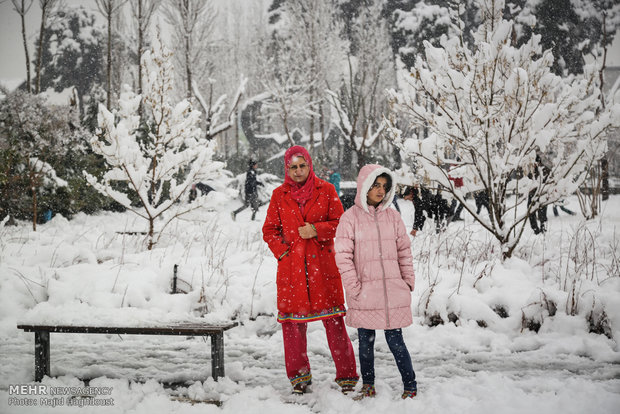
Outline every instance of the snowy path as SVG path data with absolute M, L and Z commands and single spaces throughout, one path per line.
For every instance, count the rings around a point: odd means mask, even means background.
M 126 336 L 106 335 L 52 335 L 52 374 L 61 377 L 44 381 L 49 385 L 75 384 L 77 378 L 96 378 L 91 384 L 113 386 L 116 404 L 113 411 L 102 408 L 93 412 L 147 412 L 154 400 L 158 400 L 158 412 L 166 404 L 168 412 L 237 412 L 241 406 L 244 412 L 370 412 L 389 405 L 392 412 L 415 411 L 425 413 L 473 412 L 480 413 L 544 412 L 553 413 L 614 413 L 620 404 L 620 360 L 599 361 L 574 354 L 575 346 L 586 349 L 602 345 L 600 336 L 593 335 L 590 344 L 561 345 L 572 338 L 537 334 L 512 338 L 480 328 L 447 326 L 432 328 L 415 325 L 405 330 L 419 382 L 419 397 L 414 401 L 398 401 L 401 384 L 391 355 L 381 334 L 377 338 L 376 362 L 378 397 L 374 400 L 355 402 L 339 393 L 332 380 L 335 373 L 321 324 L 311 324 L 309 331 L 309 354 L 314 376 L 314 393 L 311 406 L 284 404 L 281 399 L 287 396 L 289 386 L 284 370 L 280 331 L 272 318 L 262 317 L 230 331 L 226 335 L 226 378 L 215 384 L 210 378 L 209 343 L 199 338 Z M 2 413 L 61 412 L 59 408 L 41 407 L 28 409 L 6 405 L 8 384 L 29 382 L 32 375 L 32 334 L 20 333 L 14 337 L 3 338 L 0 349 L 2 382 L 0 393 Z M 180 402 L 175 399 L 223 402 L 221 407 L 211 404 Z M 350 330 L 355 348 L 357 344 L 355 331 Z M 172 382 L 176 387 L 162 386 Z
M 285 375 L 281 331 L 273 316 L 263 316 L 249 322 L 249 315 L 274 313 L 276 263 L 262 241 L 260 231 L 263 207 L 256 222 L 249 222 L 246 211 L 231 223 L 228 210 L 183 222 L 158 249 L 146 253 L 137 238 L 119 237 L 115 231 L 134 219 L 128 214 L 81 216 L 69 222 L 59 218 L 34 233 L 25 226 L 8 230 L 0 240 L 0 369 L 0 414 L 63 413 L 67 412 L 152 414 L 159 413 L 343 413 L 502 414 L 507 413 L 616 414 L 620 405 L 620 349 L 616 341 L 620 334 L 620 278 L 614 277 L 620 197 L 615 197 L 608 206 L 605 227 L 592 221 L 586 229 L 576 216 L 550 217 L 550 231 L 544 238 L 528 235 L 518 259 L 494 265 L 486 253 L 486 234 L 468 219 L 452 226 L 438 238 L 430 226 L 413 240 L 417 274 L 413 325 L 403 330 L 416 370 L 419 394 L 415 400 L 400 401 L 401 380 L 382 333 L 377 335 L 376 350 L 377 398 L 357 402 L 339 392 L 334 382 L 335 371 L 321 322 L 310 324 L 308 332 L 309 356 L 313 371 L 313 393 L 300 405 L 283 402 L 290 399 L 290 385 Z M 33 335 L 14 328 L 25 317 L 87 323 L 108 318 L 124 322 L 173 315 L 178 312 L 184 315 L 197 304 L 200 286 L 204 286 L 211 317 L 227 319 L 236 314 L 243 324 L 225 333 L 226 377 L 215 383 L 211 378 L 210 341 L 199 338 L 101 335 L 51 334 L 52 377 L 42 381 L 46 387 L 84 387 L 80 378 L 90 378 L 90 387 L 112 387 L 113 407 L 83 406 L 27 407 L 10 404 L 9 386 L 30 383 L 33 377 Z M 557 288 L 558 280 L 569 272 L 584 273 L 584 268 L 567 268 L 567 246 L 573 241 L 589 241 L 592 234 L 596 244 L 584 253 L 596 250 L 597 267 L 580 280 L 580 307 L 574 316 L 566 313 L 567 292 Z M 613 339 L 589 332 L 587 317 L 596 305 L 604 304 Z M 431 282 L 435 288 L 428 312 L 438 312 L 447 321 L 449 310 L 457 314 L 460 322 L 430 327 L 422 321 Z M 168 295 L 173 266 L 179 262 L 179 277 L 195 285 L 188 295 Z M 521 331 L 522 317 L 526 313 L 544 318 L 539 332 Z M 553 318 L 541 305 L 543 294 L 559 306 Z M 400 206 L 408 228 L 413 217 L 410 204 Z M 501 319 L 493 310 L 494 305 L 506 306 L 510 316 Z M 352 328 L 349 332 L 357 354 L 357 334 Z M 487 321 L 489 328 L 479 328 L 477 320 Z

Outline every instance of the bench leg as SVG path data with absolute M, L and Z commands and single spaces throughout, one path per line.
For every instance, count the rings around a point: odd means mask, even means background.
M 213 378 L 217 381 L 218 377 L 225 377 L 224 362 L 224 340 L 223 333 L 221 332 L 211 335 L 211 347 L 212 369 L 212 374 Z
M 50 331 L 35 331 L 35 381 L 40 382 L 45 375 L 50 376 Z

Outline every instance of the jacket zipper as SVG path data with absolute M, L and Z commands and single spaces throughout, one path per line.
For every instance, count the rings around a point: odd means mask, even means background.
M 388 328 L 390 327 L 389 312 L 388 300 L 386 280 L 385 271 L 382 254 L 381 235 L 380 228 L 377 217 L 377 210 L 375 207 L 374 214 L 374 220 L 377 228 L 378 236 L 378 240 L 380 259 L 381 266 L 382 272 L 382 278 L 383 282 L 384 296 L 385 310 L 387 326 Z

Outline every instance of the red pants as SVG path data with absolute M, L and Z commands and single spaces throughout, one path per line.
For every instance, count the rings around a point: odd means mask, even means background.
M 343 316 L 321 320 L 325 327 L 329 347 L 336 367 L 336 382 L 342 386 L 345 383 L 356 383 L 359 377 L 356 371 L 356 362 L 353 348 L 344 323 Z M 282 322 L 282 326 L 285 360 L 287 375 L 293 386 L 302 381 L 308 383 L 311 379 L 310 366 L 307 354 L 307 323 Z

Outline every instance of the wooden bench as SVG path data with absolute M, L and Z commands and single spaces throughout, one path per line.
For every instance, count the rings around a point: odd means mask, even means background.
M 50 376 L 50 333 L 110 334 L 153 335 L 207 336 L 211 336 L 212 375 L 215 380 L 225 375 L 224 364 L 224 331 L 237 326 L 237 321 L 219 324 L 175 324 L 153 327 L 117 327 L 57 325 L 58 326 L 21 324 L 16 327 L 27 332 L 35 332 L 35 381 L 40 382 L 45 375 Z

